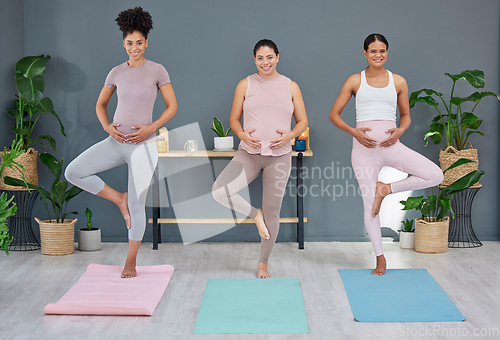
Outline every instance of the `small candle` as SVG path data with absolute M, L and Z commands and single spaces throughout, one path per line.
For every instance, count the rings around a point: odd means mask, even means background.
M 168 141 L 159 139 L 161 140 L 157 140 L 156 143 L 158 152 L 163 153 L 168 152 Z

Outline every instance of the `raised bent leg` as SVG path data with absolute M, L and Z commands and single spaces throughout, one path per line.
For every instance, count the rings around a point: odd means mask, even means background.
M 385 164 L 399 170 L 412 175 L 407 178 L 397 182 L 391 183 L 392 192 L 399 192 L 411 190 L 417 190 L 432 187 L 440 184 L 443 180 L 443 172 L 437 165 L 428 159 L 426 157 L 398 142 L 394 145 L 385 149 L 384 151 L 384 158 Z
M 251 155 L 243 150 L 239 150 L 233 158 L 220 174 L 214 183 L 212 189 L 212 194 L 214 199 L 221 204 L 231 209 L 241 213 L 253 219 L 256 218 L 258 211 L 248 202 L 239 195 L 238 192 L 249 185 L 261 172 L 260 155 Z
M 120 151 L 121 144 L 111 137 L 109 137 L 104 140 L 90 147 L 73 160 L 67 167 L 65 171 L 65 178 L 71 183 L 95 195 L 101 191 L 105 185 L 104 181 L 95 174 L 113 168 L 126 162 Z

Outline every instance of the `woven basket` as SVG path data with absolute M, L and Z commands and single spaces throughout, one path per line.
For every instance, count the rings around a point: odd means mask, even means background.
M 417 218 L 415 221 L 415 251 L 422 253 L 443 253 L 447 251 L 448 247 L 449 216 L 447 216 L 440 221 L 426 221 L 421 218 Z
M 34 185 L 38 186 L 38 172 L 37 167 L 38 151 L 34 150 L 33 148 L 29 148 L 28 150 L 16 158 L 15 161 L 24 167 L 26 179 L 30 181 Z M 7 176 L 18 179 L 21 179 L 21 177 L 17 172 L 10 168 L 6 168 L 3 172 L 0 177 L 0 190 L 27 190 L 27 188 L 7 185 L 4 182 L 3 177 Z M 3 151 L 1 151 L 0 156 L 3 156 Z M 3 162 L 3 160 L 0 161 Z
M 40 228 L 41 252 L 44 255 L 66 255 L 74 253 L 75 249 L 74 244 L 74 227 L 77 220 L 65 219 L 63 223 L 55 223 L 54 220 L 46 220 L 42 221 L 36 217 L 35 219 L 38 223 Z
M 471 143 L 467 142 L 465 146 L 469 146 L 469 149 L 457 150 L 454 146 L 449 146 L 445 149 L 441 149 L 439 156 L 440 165 L 442 170 L 444 171 L 450 167 L 454 163 L 460 159 L 464 158 L 469 159 L 475 161 L 474 163 L 468 163 L 449 170 L 444 173 L 444 179 L 440 187 L 445 187 L 451 184 L 460 178 L 478 169 L 478 158 L 477 149 L 473 148 Z M 479 183 L 474 184 L 476 187 Z

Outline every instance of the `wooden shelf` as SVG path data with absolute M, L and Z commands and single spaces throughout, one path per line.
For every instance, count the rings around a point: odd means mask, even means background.
M 183 150 L 176 150 L 163 153 L 158 153 L 158 157 L 174 158 L 197 157 L 234 157 L 237 151 L 236 150 L 228 151 L 201 150 L 194 152 L 187 152 Z M 309 157 L 313 156 L 312 150 L 307 150 L 302 152 L 303 157 Z M 295 151 L 292 151 L 292 156 L 297 157 L 299 152 Z
M 232 218 L 159 218 L 158 223 L 174 224 L 179 223 L 202 224 L 231 224 L 250 223 L 254 223 L 252 219 L 244 219 L 240 220 Z M 280 223 L 298 223 L 298 217 L 289 217 L 287 218 L 280 218 Z M 147 223 L 153 223 L 153 219 L 149 218 Z M 307 222 L 307 218 L 304 216 L 304 222 Z

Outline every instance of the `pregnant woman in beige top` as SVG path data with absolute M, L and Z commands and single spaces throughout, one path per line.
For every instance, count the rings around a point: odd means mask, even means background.
M 261 239 L 261 250 L 257 278 L 270 278 L 267 268 L 268 259 L 278 234 L 280 210 L 291 167 L 291 149 L 290 140 L 300 135 L 307 127 L 308 123 L 304 104 L 298 84 L 277 72 L 276 67 L 279 60 L 279 52 L 275 43 L 264 38 L 256 44 L 253 51 L 254 59 L 258 72 L 240 81 L 236 88 L 230 116 L 230 127 L 241 140 L 237 153 L 232 160 L 219 176 L 213 186 L 213 197 L 220 203 L 255 220 Z M 257 209 L 241 197 L 238 192 L 247 186 L 262 172 L 263 190 L 262 209 Z M 291 129 L 292 116 L 296 122 L 295 128 Z M 240 121 L 243 116 L 243 127 Z

